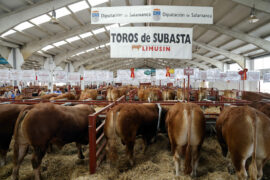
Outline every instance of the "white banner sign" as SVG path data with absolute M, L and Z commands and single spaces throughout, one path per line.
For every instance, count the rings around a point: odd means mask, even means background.
M 76 72 L 69 72 L 68 75 L 68 82 L 80 82 L 80 73 Z
M 270 73 L 265 73 L 263 77 L 263 82 L 265 83 L 266 82 L 270 82 Z
M 96 76 L 95 71 L 85 71 L 84 74 L 84 81 L 87 82 L 91 82 L 96 81 Z
M 247 72 L 247 81 L 260 81 L 260 72 Z
M 167 79 L 166 74 L 167 70 L 165 69 L 156 69 L 156 80 L 163 80 Z
M 135 79 L 142 80 L 147 80 L 148 83 L 150 79 L 151 81 L 151 69 L 135 69 Z
M 237 71 L 227 71 L 226 74 L 226 81 L 240 81 L 241 79 L 241 78 Z
M 133 79 L 129 76 L 131 76 L 131 72 L 130 69 L 125 69 L 127 70 L 117 70 L 117 82 L 121 82 L 125 80 L 129 81 Z M 136 76 L 135 77 L 136 79 Z
M 0 69 L 0 81 L 8 81 L 9 79 L 9 70 L 5 69 Z
M 20 81 L 22 76 L 22 70 L 18 70 L 12 69 L 10 71 L 10 79 L 12 80 L 16 80 Z
M 67 81 L 67 72 L 63 71 L 54 71 L 54 82 L 59 83 L 66 83 Z
M 22 81 L 28 82 L 35 81 L 36 80 L 35 71 L 33 70 L 23 70 L 22 73 Z
M 183 28 L 161 27 L 122 27 L 120 28 L 111 28 L 110 33 L 111 58 L 158 58 L 181 59 L 192 59 L 192 28 Z
M 39 70 L 41 71 L 36 71 L 37 78 L 39 82 L 50 82 L 50 76 L 51 76 L 49 71 L 47 70 Z
M 101 24 L 122 23 L 142 23 L 146 22 L 163 23 L 181 23 L 204 24 L 213 24 L 213 7 L 186 6 L 166 6 L 155 5 L 151 6 L 132 6 L 110 7 L 103 7 L 91 8 L 91 24 Z

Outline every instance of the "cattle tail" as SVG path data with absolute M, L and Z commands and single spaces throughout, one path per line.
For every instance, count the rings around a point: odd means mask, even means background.
M 193 115 L 193 111 L 191 111 L 191 115 L 189 110 L 189 115 L 186 109 L 184 109 L 183 114 L 185 120 L 186 118 L 188 127 L 187 136 L 187 146 L 185 154 L 185 168 L 184 173 L 186 174 L 190 174 L 192 170 L 191 163 L 191 158 L 192 160 L 191 153 L 191 147 L 190 143 L 191 139 L 191 130 Z
M 257 179 L 257 177 L 258 171 L 257 173 L 256 157 L 257 141 L 257 128 L 258 114 L 255 112 L 254 111 L 255 117 L 251 119 L 252 123 L 253 137 L 253 148 L 252 159 L 251 163 L 249 167 L 249 171 L 251 179 Z
M 14 130 L 14 138 L 19 140 L 17 141 L 15 140 L 13 151 L 13 161 L 14 165 L 12 175 L 13 175 L 13 179 L 17 179 L 19 172 L 19 168 L 20 164 L 27 153 L 28 151 L 29 145 L 25 138 L 21 135 L 22 133 L 21 127 L 24 119 L 25 119 L 28 113 L 32 108 L 34 106 L 31 106 L 27 107 L 23 110 L 20 113 L 17 119 L 17 121 Z

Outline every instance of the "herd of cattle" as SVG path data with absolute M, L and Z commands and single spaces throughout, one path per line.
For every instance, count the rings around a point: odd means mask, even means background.
M 182 88 L 163 88 L 156 86 L 140 86 L 139 88 L 135 86 L 126 86 L 116 87 L 108 86 L 98 90 L 96 89 L 87 89 L 83 90 L 80 94 L 67 93 L 63 94 L 55 94 L 57 93 L 46 94 L 36 98 L 36 99 L 49 100 L 64 100 L 62 99 L 71 100 L 96 100 L 100 94 L 109 101 L 115 101 L 119 98 L 124 95 L 128 95 L 133 89 L 135 93 L 139 101 L 161 101 L 161 100 L 165 101 L 172 100 L 187 101 L 189 96 L 189 100 L 198 101 L 202 101 L 208 98 L 212 90 L 204 88 L 200 88 L 197 90 L 188 92 L 188 89 Z M 226 90 L 222 91 L 216 91 L 222 93 L 218 95 L 223 95 L 224 97 L 231 98 L 235 99 L 237 95 L 237 91 L 231 90 Z M 15 100 L 27 99 L 32 98 L 22 95 L 15 97 Z
M 130 165 L 134 165 L 133 151 L 136 138 L 139 134 L 142 136 L 144 143 L 144 151 L 146 151 L 148 146 L 158 133 L 167 133 L 168 135 L 175 165 L 176 174 L 178 177 L 181 164 L 184 163 L 184 174 L 195 176 L 198 165 L 201 147 L 204 140 L 205 132 L 205 118 L 200 106 L 193 103 L 183 103 L 179 102 L 168 108 L 154 103 L 133 104 L 125 103 L 116 105 L 107 112 L 104 128 L 104 134 L 107 140 L 106 150 L 108 159 L 113 163 L 117 161 L 117 145 L 116 140 L 120 137 L 122 144 L 126 146 L 126 152 Z M 78 156 L 80 159 L 84 158 L 81 148 L 81 144 L 88 144 L 88 115 L 96 111 L 88 105 L 82 104 L 71 106 L 63 106 L 50 103 L 41 103 L 33 105 L 27 105 L 5 104 L 0 105 L 0 167 L 6 163 L 6 156 L 13 135 L 14 139 L 14 145 L 13 149 L 14 163 L 12 175 L 13 179 L 19 179 L 19 168 L 30 146 L 33 150 L 32 165 L 34 171 L 35 179 L 41 179 L 40 168 L 42 159 L 47 151 L 50 144 L 55 144 L 60 147 L 68 143 L 75 142 L 78 149 Z M 270 127 L 269 104 L 260 102 L 257 102 L 264 98 L 270 99 L 269 95 L 266 94 L 257 98 L 250 106 L 224 107 L 216 123 L 217 136 L 224 156 L 229 152 L 239 180 L 247 179 L 248 175 L 245 167 L 247 159 L 251 157 L 251 161 L 248 171 L 251 179 L 261 179 L 263 175 L 263 166 L 270 158 Z M 158 96 L 169 97 L 174 93 L 178 95 L 178 90 L 176 93 L 169 90 L 160 93 L 157 88 L 138 89 L 138 96 L 145 100 L 149 98 L 154 98 Z M 113 101 L 115 89 L 111 87 L 107 92 L 107 97 L 109 96 Z M 85 90 L 80 96 L 81 98 L 87 91 L 92 97 L 97 96 L 97 92 L 90 90 Z M 124 87 L 116 89 L 119 96 L 127 91 Z M 254 93 L 248 94 L 242 96 L 249 101 L 254 95 Z

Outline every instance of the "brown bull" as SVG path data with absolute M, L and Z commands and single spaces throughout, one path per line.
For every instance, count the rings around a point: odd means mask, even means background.
M 60 94 L 53 93 L 51 94 L 47 94 L 39 97 L 43 100 L 48 100 L 53 97 L 56 97 Z
M 179 162 L 181 165 L 183 157 L 185 166 L 184 173 L 189 175 L 192 171 L 192 176 L 196 176 L 196 170 L 198 165 L 200 149 L 204 139 L 205 121 L 203 113 L 199 106 L 195 104 L 191 103 L 178 103 L 171 107 L 167 114 L 166 123 L 168 130 L 169 139 L 170 139 L 172 153 L 174 154 L 174 159 L 176 172 L 176 176 L 179 176 Z
M 133 152 L 136 136 L 137 135 L 142 135 L 144 142 L 144 152 L 146 149 L 147 145 L 156 134 L 159 125 L 162 131 L 165 131 L 165 118 L 167 110 L 161 107 L 160 108 L 155 104 L 120 104 L 111 109 L 107 114 L 104 129 L 104 134 L 108 141 L 106 148 L 107 152 L 107 156 L 113 163 L 117 159 L 116 138 L 119 137 L 124 145 L 126 145 L 126 152 L 128 156 L 130 164 L 133 165 L 134 163 L 133 156 Z
M 174 100 L 176 95 L 176 92 L 175 91 L 171 89 L 166 89 L 168 90 L 163 90 L 162 93 L 162 97 L 164 101 L 169 100 Z
M 187 100 L 188 93 L 188 89 L 180 88 L 178 89 L 177 90 L 177 100 L 178 100 L 182 101 Z
M 35 179 L 40 179 L 40 167 L 42 159 L 44 156 L 48 147 L 48 144 L 51 143 L 58 145 L 60 147 L 68 143 L 76 142 L 77 146 L 88 143 L 88 115 L 96 111 L 89 106 L 81 104 L 73 106 L 62 106 L 49 103 L 41 103 L 33 106 L 30 106 L 21 111 L 15 126 L 14 135 L 15 140 L 14 145 L 14 161 L 13 174 L 12 172 L 13 179 L 18 179 L 20 165 L 27 152 L 29 145 L 33 148 L 32 165 L 35 175 Z M 82 152 L 79 152 L 79 158 L 83 158 Z
M 57 100 L 61 99 L 74 100 L 76 99 L 75 95 L 71 93 L 64 93 L 66 94 L 62 94 L 56 97 L 53 97 L 49 99 L 51 100 Z
M 85 89 L 81 94 L 79 100 L 84 100 L 88 99 L 95 100 L 97 99 L 98 93 L 96 89 Z
M 0 105 L 0 166 L 4 165 L 6 162 L 6 156 L 12 137 L 16 121 L 19 114 L 21 110 L 28 106 L 26 105 L 6 104 L 2 104 L 4 105 Z
M 229 149 L 232 162 L 236 170 L 237 174 L 239 180 L 247 180 L 247 173 L 245 167 L 247 159 L 251 157 L 251 163 L 249 167 L 249 175 L 252 180 L 261 179 L 263 175 L 263 167 L 266 162 L 270 159 L 270 143 L 269 139 L 270 135 L 270 119 L 264 114 L 253 108 L 248 106 L 242 107 L 228 107 L 223 110 L 218 119 L 216 123 L 216 127 L 218 139 L 222 149 L 223 155 L 226 156 Z

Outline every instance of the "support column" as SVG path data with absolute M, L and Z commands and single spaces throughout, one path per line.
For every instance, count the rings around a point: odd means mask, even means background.
M 84 66 L 81 65 L 79 68 L 79 72 L 80 72 L 82 78 L 84 76 L 84 72 L 85 70 Z M 80 81 L 81 90 L 84 90 L 85 88 L 84 79 Z
M 12 48 L 12 49 L 8 57 L 8 60 L 7 60 L 14 70 L 21 70 L 21 67 L 24 61 L 23 57 L 19 49 L 17 48 Z M 13 82 L 13 86 L 17 86 L 18 84 L 18 82 L 16 80 Z M 21 87 L 18 87 L 20 90 L 21 92 Z

